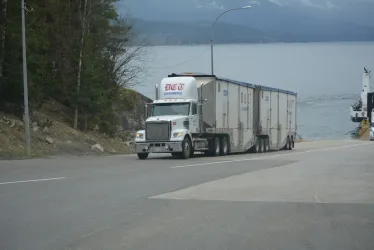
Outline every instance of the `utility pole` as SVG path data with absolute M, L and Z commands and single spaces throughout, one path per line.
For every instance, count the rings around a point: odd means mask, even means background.
M 211 51 L 211 75 L 214 75 L 214 40 L 214 30 L 215 24 L 216 24 L 220 17 L 229 12 L 239 10 L 243 10 L 251 8 L 251 6 L 243 6 L 245 7 L 241 7 L 230 9 L 229 9 L 221 13 L 215 20 L 212 25 L 211 30 L 211 39 L 210 43 Z
M 77 86 L 77 94 L 79 94 L 80 90 L 81 80 L 82 68 L 83 54 L 83 50 L 85 34 L 86 25 L 87 9 L 87 4 L 88 0 L 84 0 L 84 4 L 83 15 L 81 18 L 82 22 L 81 29 L 81 33 L 80 50 L 78 67 Z M 78 125 L 78 104 L 76 108 L 75 107 L 74 124 L 74 129 L 77 129 Z
M 28 89 L 27 68 L 26 47 L 26 38 L 25 17 L 25 4 L 24 0 L 21 0 L 22 23 L 22 41 L 23 63 L 23 74 L 24 96 L 24 121 L 25 129 L 26 151 L 26 155 L 30 155 L 31 151 L 30 140 L 30 127 L 29 112 L 28 93 Z

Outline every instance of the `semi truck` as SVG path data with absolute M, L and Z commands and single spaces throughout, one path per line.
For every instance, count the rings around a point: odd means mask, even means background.
M 273 150 L 290 150 L 294 149 L 297 128 L 296 117 L 296 109 L 297 93 L 285 90 L 248 83 L 220 77 L 213 75 L 197 73 L 187 73 L 177 74 L 173 73 L 155 85 L 155 100 L 145 107 L 146 118 L 144 130 L 137 131 L 134 146 L 139 159 L 143 160 L 147 159 L 150 153 L 169 153 L 173 156 L 188 159 L 196 152 L 202 152 L 208 156 L 224 156 L 228 154 L 249 152 L 264 153 Z

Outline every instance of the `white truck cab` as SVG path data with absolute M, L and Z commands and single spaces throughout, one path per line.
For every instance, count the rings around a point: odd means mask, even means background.
M 200 125 L 198 107 L 199 107 L 198 96 L 198 88 L 195 78 L 191 77 L 175 77 L 171 78 L 166 78 L 161 81 L 160 86 L 156 85 L 156 100 L 150 106 L 150 112 L 147 111 L 146 127 L 145 130 L 138 131 L 135 139 L 136 151 L 140 159 L 146 159 L 149 153 L 172 153 L 172 155 L 179 155 L 186 159 L 193 154 L 193 149 L 191 144 L 192 138 L 192 133 L 199 133 Z

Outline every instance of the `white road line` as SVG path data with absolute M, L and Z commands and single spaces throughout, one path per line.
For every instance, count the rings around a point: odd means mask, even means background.
M 57 178 L 40 179 L 30 180 L 20 181 L 6 182 L 0 183 L 0 185 L 12 184 L 21 183 L 36 182 L 40 182 L 54 180 L 61 180 L 67 178 L 65 177 L 59 177 Z
M 370 142 L 368 143 L 361 143 L 350 145 L 337 147 L 320 149 L 311 150 L 300 152 L 288 153 L 272 155 L 265 156 L 252 158 L 247 158 L 235 160 L 231 160 L 214 162 L 201 163 L 188 165 L 170 167 L 171 169 L 182 168 L 198 166 L 211 165 L 218 164 L 231 163 L 249 161 L 265 159 L 276 158 L 284 156 L 303 154 L 314 152 L 318 152 L 334 150 L 346 148 L 361 146 L 370 144 L 374 144 Z

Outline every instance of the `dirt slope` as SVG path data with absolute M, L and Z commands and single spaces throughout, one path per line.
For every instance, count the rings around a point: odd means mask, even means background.
M 71 154 L 75 155 L 92 154 L 127 154 L 133 152 L 133 146 L 134 130 L 130 130 L 123 132 L 116 138 L 112 138 L 96 130 L 85 133 L 74 129 L 71 126 L 72 111 L 64 106 L 54 101 L 49 101 L 42 108 L 32 113 L 30 126 L 31 134 L 32 156 L 62 155 Z M 16 159 L 25 157 L 25 134 L 24 125 L 20 118 L 8 114 L 0 113 L 0 159 Z

